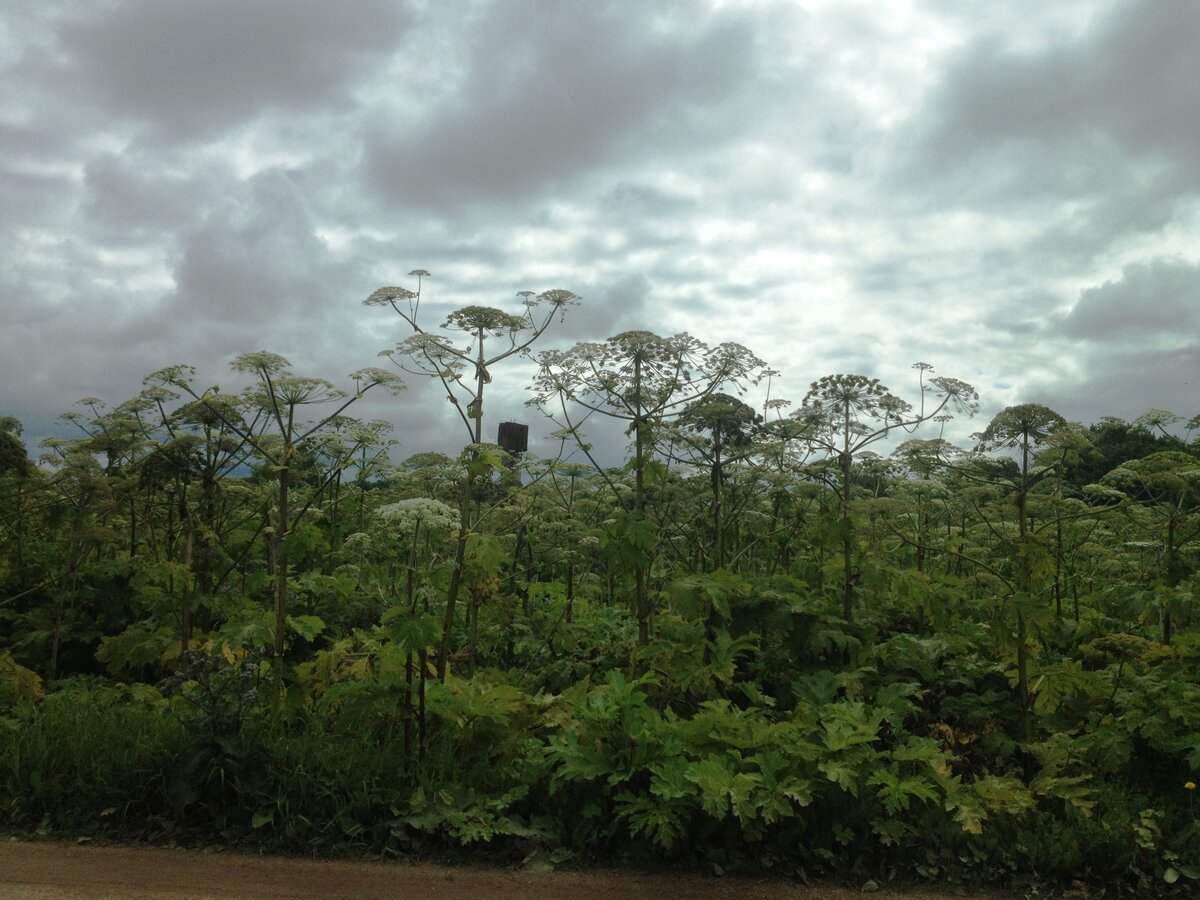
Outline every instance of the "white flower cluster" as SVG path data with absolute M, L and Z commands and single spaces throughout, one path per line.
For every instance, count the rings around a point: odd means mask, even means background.
M 455 510 L 446 504 L 433 498 L 419 497 L 399 501 L 382 506 L 377 510 L 377 514 L 386 524 L 388 530 L 403 534 L 409 534 L 420 528 L 428 530 L 439 531 L 457 527 L 459 519 Z

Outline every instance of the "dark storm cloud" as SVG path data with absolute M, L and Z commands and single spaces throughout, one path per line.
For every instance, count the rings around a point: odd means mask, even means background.
M 422 120 L 400 130 L 376 123 L 367 132 L 365 154 L 371 186 L 390 201 L 415 206 L 484 203 L 540 190 L 587 167 L 628 153 L 644 164 L 662 152 L 701 138 L 707 143 L 729 131 L 734 110 L 725 104 L 738 95 L 754 65 L 755 38 L 751 20 L 743 15 L 709 13 L 693 5 L 670 5 L 658 11 L 666 21 L 655 23 L 656 16 L 630 15 L 631 6 L 617 3 L 558 4 L 529 1 L 495 3 L 465 52 L 469 68 L 461 91 L 423 114 Z
M 1126 266 L 1119 280 L 1084 290 L 1063 323 L 1063 330 L 1069 336 L 1109 342 L 1127 342 L 1131 337 L 1170 336 L 1190 341 L 1200 347 L 1200 266 L 1177 259 L 1160 259 Z
M 1020 50 L 1002 36 L 990 34 L 966 46 L 944 72 L 940 88 L 928 97 L 913 154 L 900 174 L 939 184 L 966 202 L 1036 204 L 1050 197 L 1104 195 L 1130 185 L 1140 188 L 1123 206 L 1156 201 L 1163 192 L 1200 190 L 1200 95 L 1195 86 L 1200 83 L 1200 5 L 1186 0 L 1171 0 L 1150 4 L 1127 0 L 1099 13 L 1079 37 Z
M 80 68 L 77 76 L 111 113 L 149 124 L 159 136 L 175 140 L 229 127 L 254 118 L 267 109 L 307 110 L 345 101 L 348 84 L 378 63 L 380 55 L 395 48 L 408 18 L 401 5 L 391 0 L 362 0 L 346 5 L 316 0 L 211 0 L 177 3 L 139 0 L 97 10 L 62 27 L 62 45 Z

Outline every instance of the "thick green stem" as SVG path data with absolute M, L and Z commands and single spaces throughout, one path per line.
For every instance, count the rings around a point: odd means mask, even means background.
M 854 579 L 852 554 L 853 544 L 853 535 L 849 509 L 851 489 L 850 476 L 852 458 L 850 452 L 844 452 L 838 456 L 841 487 L 839 494 L 840 530 L 841 534 L 843 571 L 842 592 L 842 611 L 844 620 L 848 623 L 853 623 Z
M 275 545 L 274 640 L 273 650 L 276 684 L 281 684 L 285 637 L 288 579 L 288 555 L 287 542 L 289 523 L 290 464 L 292 453 L 291 444 L 285 444 L 283 451 L 283 463 L 279 469 L 278 508 L 277 524 L 274 539 Z

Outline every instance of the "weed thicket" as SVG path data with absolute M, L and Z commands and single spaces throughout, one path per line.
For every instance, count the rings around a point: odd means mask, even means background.
M 1003 409 L 968 448 L 913 438 L 878 457 L 884 438 L 979 406 L 973 387 L 919 364 L 913 404 L 864 375 L 822 378 L 790 414 L 778 398 L 756 409 L 732 395 L 768 371 L 746 348 L 633 332 L 541 356 L 533 401 L 559 420 L 558 437 L 579 459 L 537 460 L 481 440 L 488 366 L 524 349 L 574 296 L 547 291 L 537 318 L 470 306 L 448 321 L 476 347 L 468 353 L 420 329 L 396 351 L 446 388 L 472 441 L 457 458 L 422 452 L 390 467 L 386 424 L 350 420 L 346 406 L 369 386 L 399 386 L 379 369 L 360 370 L 354 395 L 296 373 L 275 353 L 246 354 L 234 366 L 252 382 L 239 396 L 194 387 L 186 365 L 155 372 L 137 397 L 111 411 L 94 398 L 70 416 L 85 436 L 48 442 L 42 467 L 19 456 L 0 471 L 0 812 L 14 829 L 168 840 L 222 841 L 293 853 L 482 853 L 498 859 L 665 861 L 722 871 L 768 868 L 797 875 L 1095 887 L 1145 897 L 1200 889 L 1200 834 L 1193 803 L 1200 766 L 1200 425 L 1157 409 L 1136 421 L 1083 426 L 1035 403 Z M 600 468 L 580 428 L 594 413 L 623 422 L 634 454 L 623 469 Z M 385 287 L 367 302 L 393 308 L 415 328 L 419 292 Z
M 179 672 L 157 687 L 80 678 L 60 682 L 44 701 L 10 704 L 0 736 L 0 786 L 12 827 L 149 839 L 221 840 L 286 852 L 398 854 L 470 852 L 512 862 L 536 852 L 557 859 L 674 860 L 721 871 L 772 868 L 794 874 L 1049 884 L 1084 878 L 1162 894 L 1194 882 L 1199 829 L 1185 787 L 1199 721 L 1193 688 L 1171 687 L 1194 647 L 1132 666 L 1113 693 L 1087 688 L 1113 684 L 1118 664 L 1094 670 L 1043 717 L 1077 724 L 1022 745 L 1002 737 L 1019 716 L 998 666 L 971 641 L 868 633 L 881 622 L 848 626 L 811 605 L 759 619 L 779 632 L 747 637 L 731 671 L 690 675 L 688 665 L 705 667 L 686 640 L 698 626 L 676 616 L 661 624 L 662 637 L 633 660 L 641 676 L 599 666 L 557 694 L 547 692 L 545 678 L 558 682 L 564 659 L 538 677 L 491 669 L 429 685 L 430 725 L 423 760 L 404 742 L 402 680 L 388 673 L 386 640 L 364 658 L 347 642 L 322 652 L 346 677 L 322 683 L 302 670 L 276 699 L 262 651 L 190 653 Z M 572 628 L 630 635 L 632 621 L 616 622 L 609 609 L 582 603 Z M 1173 718 L 1184 730 L 1164 730 L 1151 704 L 1182 689 Z

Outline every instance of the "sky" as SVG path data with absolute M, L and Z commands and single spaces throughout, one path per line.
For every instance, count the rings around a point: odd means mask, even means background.
M 742 343 L 780 373 L 770 391 L 799 403 L 812 380 L 837 372 L 877 376 L 899 396 L 916 399 L 914 361 L 975 385 L 983 409 L 955 433 L 965 437 L 1006 405 L 1037 401 L 1083 423 L 1165 407 L 1188 418 L 1200 412 L 1200 5 L 1190 0 L 893 0 L 805 2 L 534 0 L 204 0 L 5 0 L 0 21 L 0 413 L 23 420 L 27 442 L 70 431 L 56 417 L 89 395 L 114 406 L 138 394 L 146 374 L 177 362 L 196 366 L 198 385 L 240 386 L 228 366 L 237 355 L 261 349 L 284 355 L 299 373 L 339 383 L 409 334 L 393 312 L 361 302 L 380 285 L 416 286 L 408 271 L 426 269 L 421 321 L 434 330 L 450 310 L 475 303 L 520 312 L 520 290 L 570 289 L 583 299 L 542 340 L 559 347 L 635 329 Z M 395 423 L 396 457 L 462 446 L 463 426 L 434 384 L 410 377 L 406 395 L 367 394 L 354 413 Z M 535 365 L 514 358 L 496 369 L 484 413 L 487 434 L 504 418 L 540 425 L 540 413 L 522 406 Z

